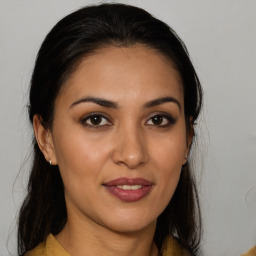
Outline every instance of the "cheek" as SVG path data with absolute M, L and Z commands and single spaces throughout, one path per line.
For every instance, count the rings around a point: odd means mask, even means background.
M 176 167 L 181 167 L 184 162 L 186 150 L 187 149 L 185 131 L 180 130 L 182 131 L 178 133 L 171 133 L 161 137 L 162 138 L 153 138 L 152 141 L 152 145 L 150 146 L 151 150 L 151 155 L 154 159 L 154 160 L 158 165 L 162 167 L 161 170 L 176 169 Z
M 160 193 L 162 194 L 164 201 L 169 202 L 175 190 L 179 180 L 182 166 L 184 162 L 186 149 L 186 142 L 185 131 L 180 133 L 175 133 L 175 135 L 166 136 L 160 143 L 152 145 L 152 152 L 151 154 L 153 157 L 155 168 L 157 170 L 156 174 L 157 182 L 159 186 Z
M 175 157 L 175 152 L 171 152 L 174 154 L 168 154 L 162 155 L 161 161 L 158 162 L 158 168 L 157 179 L 160 190 L 161 189 L 162 193 L 168 195 L 167 197 L 170 198 L 176 188 L 180 175 L 182 166 L 181 161 L 181 157 L 176 155 Z
M 65 180 L 69 183 L 82 182 L 80 181 L 87 182 L 91 176 L 96 177 L 102 167 L 108 156 L 108 150 L 106 146 L 104 146 L 104 140 L 100 140 L 94 136 L 91 136 L 81 131 L 83 129 L 78 129 L 71 132 L 67 132 L 63 131 L 56 134 L 55 152 L 61 174 L 64 182 Z

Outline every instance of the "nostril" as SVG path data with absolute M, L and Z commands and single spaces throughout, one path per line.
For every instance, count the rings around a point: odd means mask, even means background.
M 130 124 L 126 123 L 119 127 L 118 132 L 115 136 L 116 136 L 113 150 L 113 160 L 116 164 L 120 164 L 125 165 L 129 168 L 132 169 L 145 164 L 148 161 L 147 142 L 148 141 L 144 140 L 142 131 L 137 126 L 135 127 L 134 123 Z
M 136 148 L 138 149 L 133 148 L 133 150 L 129 150 L 126 148 L 127 149 L 122 148 L 124 149 L 116 149 L 113 154 L 113 159 L 115 163 L 125 165 L 129 168 L 135 168 L 146 163 L 148 160 L 148 156 L 144 149 L 142 149 Z

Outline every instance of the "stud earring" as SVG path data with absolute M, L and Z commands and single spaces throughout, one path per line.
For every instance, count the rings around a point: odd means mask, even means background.
M 185 154 L 185 160 L 183 165 L 186 165 L 187 161 L 187 157 L 188 158 Z
M 49 159 L 49 164 L 52 165 L 51 159 L 50 161 Z

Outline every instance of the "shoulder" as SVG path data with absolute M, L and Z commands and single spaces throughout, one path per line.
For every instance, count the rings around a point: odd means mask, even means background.
M 164 244 L 162 254 L 162 256 L 192 256 L 178 241 L 178 240 L 173 237 L 168 237 Z
M 241 255 L 242 256 L 256 256 L 256 246 L 252 248 L 246 253 Z
M 33 249 L 25 254 L 25 256 L 70 256 L 58 242 L 52 234 L 51 234 L 47 237 L 46 241 L 41 243 Z
M 24 256 L 41 256 L 46 255 L 45 252 L 45 243 L 43 242 L 41 243 L 33 249 L 27 252 Z

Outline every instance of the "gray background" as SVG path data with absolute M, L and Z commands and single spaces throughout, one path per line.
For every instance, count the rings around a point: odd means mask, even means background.
M 139 6 L 147 10 L 173 27 L 185 42 L 188 48 L 193 62 L 203 85 L 205 94 L 204 110 L 198 130 L 198 141 L 196 151 L 196 162 L 204 224 L 204 237 L 202 243 L 206 256 L 229 256 L 238 255 L 247 250 L 256 243 L 256 114 L 256 63 L 256 0 L 186 0 L 151 0 L 137 1 L 121 1 Z M 96 3 L 96 1 L 40 0 L 0 0 L 0 118 L 1 122 L 0 131 L 0 161 L 1 165 L 0 180 L 0 255 L 15 254 L 15 230 L 17 210 L 23 197 L 28 171 L 29 161 L 23 162 L 30 153 L 31 129 L 27 123 L 26 107 L 29 81 L 36 54 L 42 41 L 46 34 L 58 20 L 75 9 L 89 3 Z

